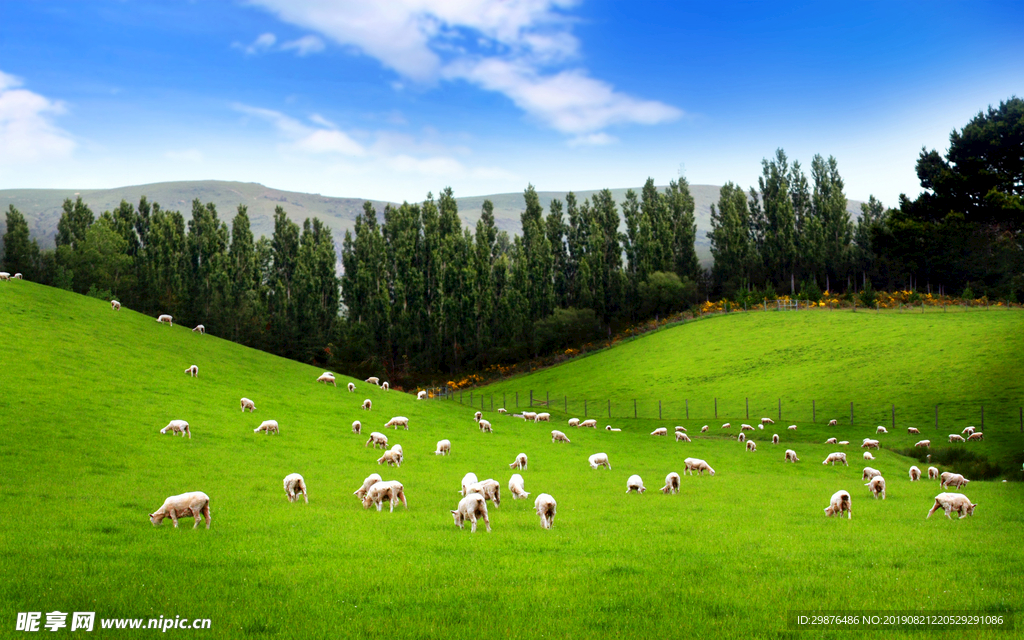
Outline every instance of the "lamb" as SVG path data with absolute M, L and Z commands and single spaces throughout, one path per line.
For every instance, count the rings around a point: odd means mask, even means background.
M 504 408 L 499 408 L 498 410 L 497 408 L 497 413 L 502 414 L 507 414 L 507 410 Z
M 687 432 L 687 430 L 685 427 L 681 426 L 675 426 L 674 431 L 677 432 Z
M 493 502 L 496 507 L 500 506 L 500 485 L 496 480 L 490 479 L 468 485 L 467 490 L 470 494 L 475 493 L 482 495 L 485 499 Z
M 610 426 L 612 425 L 606 425 L 605 430 L 611 432 L 621 432 L 621 428 L 614 428 Z
M 984 436 L 982 432 L 973 432 L 967 439 L 967 441 L 979 441 L 983 440 Z
M 597 469 L 604 466 L 611 470 L 610 462 L 606 453 L 597 453 L 590 456 L 588 460 L 591 468 L 593 469 Z
M 352 493 L 361 501 L 363 500 L 370 487 L 376 483 L 383 481 L 381 477 L 378 473 L 374 473 L 365 478 L 360 488 Z
M 962 432 L 962 434 L 970 435 L 974 433 L 977 429 L 973 426 L 967 426 Z
M 572 418 L 568 420 L 568 426 L 571 427 L 579 427 L 580 425 L 580 420 L 577 418 Z
M 386 450 L 383 454 L 377 461 L 378 465 L 387 463 L 387 465 L 392 466 L 400 467 L 401 463 L 401 456 L 396 450 Z
M 571 442 L 564 433 L 558 430 L 552 430 L 551 434 L 552 438 L 552 443 L 559 442 L 571 443 Z
M 869 467 L 865 467 L 862 474 L 862 480 L 869 480 L 882 474 L 879 470 Z
M 483 419 L 479 421 L 478 425 L 481 432 L 489 432 L 487 433 L 493 432 L 492 426 L 490 422 Z
M 676 432 L 675 437 L 676 441 L 692 442 L 688 435 L 682 432 Z
M 170 517 L 176 529 L 178 525 L 178 518 L 192 515 L 195 520 L 194 529 L 198 527 L 201 517 L 205 520 L 206 529 L 209 529 L 211 524 L 210 508 L 209 504 L 210 500 L 206 493 L 195 491 L 166 498 L 160 508 L 149 516 L 151 523 L 155 526 L 160 524 L 164 518 Z
M 529 492 L 525 492 L 524 487 L 524 478 L 519 474 L 513 474 L 510 479 L 508 484 L 508 488 L 514 500 L 527 498 L 530 494 Z
M 960 443 L 965 442 L 965 440 L 962 436 L 955 434 L 949 434 L 948 439 L 949 437 L 949 443 L 960 442 Z
M 935 497 L 935 503 L 928 513 L 926 519 L 930 518 L 931 515 L 940 508 L 944 510 L 947 518 L 951 520 L 950 512 L 956 510 L 960 515 L 960 520 L 970 515 L 972 517 L 977 504 L 972 504 L 968 498 L 963 494 L 955 493 L 941 493 Z
M 537 414 L 534 418 L 534 422 L 546 421 L 550 422 L 550 414 L 546 412 L 542 412 Z
M 191 439 L 191 433 L 188 422 L 181 420 L 172 420 L 169 424 L 160 430 L 161 435 L 169 432 L 173 435 L 181 434 L 183 438 L 187 432 L 189 439 Z
M 922 440 L 915 443 L 914 447 L 923 448 L 929 448 L 930 446 L 930 440 Z
M 724 429 L 728 429 L 731 427 L 731 423 L 724 423 L 721 428 Z
M 173 326 L 172 316 L 168 314 L 163 314 L 158 316 L 157 321 L 161 323 L 166 323 L 170 326 Z
M 580 427 L 589 428 L 595 428 L 596 430 L 597 424 L 596 419 L 588 419 L 580 422 Z
M 629 477 L 627 481 L 627 494 L 633 492 L 643 494 L 646 490 L 640 476 L 634 474 Z
M 477 423 L 481 420 L 483 416 L 482 412 L 478 411 L 474 414 L 474 419 Z
M 435 455 L 450 455 L 451 442 L 447 439 L 437 441 Z
M 749 440 L 746 444 L 746 450 L 750 452 L 756 452 L 756 444 L 753 440 Z
M 779 442 L 779 435 L 777 434 L 773 434 L 772 439 L 772 444 L 778 444 Z
M 678 494 L 680 486 L 680 478 L 679 474 L 675 472 L 671 472 L 666 477 L 665 486 L 660 489 L 665 494 Z
M 253 433 L 264 432 L 268 435 L 273 432 L 279 434 L 279 423 L 275 420 L 267 420 L 262 422 L 260 426 L 255 429 Z
M 528 461 L 525 453 L 519 453 L 513 463 L 509 464 L 510 468 L 517 469 L 526 470 Z
M 862 443 L 861 447 L 867 449 L 880 449 L 880 444 L 878 440 L 867 439 Z
M 843 511 L 847 513 L 848 519 L 852 519 L 851 500 L 850 494 L 846 490 L 841 490 L 832 495 L 830 502 L 830 506 L 824 509 L 825 515 L 829 517 L 836 515 L 842 516 Z
M 111 304 L 112 310 L 119 311 L 121 308 L 121 304 L 120 302 L 115 300 L 111 300 Z
M 838 426 L 838 421 L 835 419 L 833 419 L 828 422 L 828 426 Z
M 378 432 L 371 432 L 370 436 L 364 447 L 372 443 L 375 449 L 379 447 L 383 449 L 387 447 L 388 440 L 386 435 Z
M 789 461 L 795 463 L 799 461 L 796 452 L 793 450 L 786 450 L 785 455 L 785 461 Z
M 909 470 L 910 482 L 919 481 L 921 477 L 921 473 L 920 469 L 916 466 L 912 466 Z
M 797 430 L 797 425 L 791 425 L 786 428 L 789 430 Z
M 403 426 L 408 431 L 409 418 L 402 416 L 395 416 L 384 425 L 384 428 L 391 427 L 397 430 L 398 426 Z
M 331 384 L 336 387 L 336 383 L 335 376 L 329 372 L 325 372 L 317 378 L 316 382 L 321 382 L 327 384 Z
M 703 471 L 708 471 L 710 476 L 715 476 L 715 470 L 709 466 L 707 462 L 701 459 L 691 458 L 685 458 L 684 463 L 685 467 L 684 474 L 688 471 L 692 476 L 695 469 L 698 473 L 698 475 L 703 475 Z
M 396 444 L 392 446 L 391 451 L 395 451 L 398 457 L 398 462 L 400 463 L 404 462 L 404 451 L 401 444 Z
M 297 473 L 292 473 L 285 477 L 283 481 L 283 485 L 289 502 L 296 502 L 299 494 L 302 494 L 308 505 L 308 495 L 306 485 L 302 476 Z
M 746 438 L 745 434 L 741 432 L 737 437 L 737 441 L 741 443 L 745 442 Z
M 478 482 L 477 476 L 472 472 L 468 472 L 464 477 L 461 482 L 461 489 L 459 493 L 464 496 L 468 495 L 467 489 L 469 485 L 474 484 Z
M 873 460 L 876 458 L 869 452 L 864 452 L 863 457 L 866 460 Z
M 836 462 L 842 462 L 844 466 L 849 466 L 847 462 L 846 454 L 842 452 L 834 452 L 829 454 L 825 460 L 822 464 L 825 465 L 830 464 L 834 466 Z
M 390 387 L 389 383 L 390 382 L 386 381 L 381 384 L 381 389 L 384 391 L 389 391 Z
M 907 431 L 909 435 L 910 434 L 920 434 L 920 431 L 916 428 L 912 427 L 908 427 Z
M 943 472 L 940 477 L 940 487 L 946 488 L 947 487 L 960 488 L 970 482 L 960 474 L 956 474 L 951 472 Z
M 535 510 L 540 518 L 541 528 L 549 529 L 552 527 L 554 516 L 555 518 L 557 505 L 555 500 L 550 494 L 542 493 L 535 500 Z
M 931 466 L 928 469 L 928 477 L 930 480 L 939 478 L 940 476 L 939 470 L 935 467 Z
M 198 365 L 192 365 L 184 371 L 187 375 L 188 373 L 192 378 L 198 377 Z
M 667 434 L 667 428 L 661 427 L 663 428 L 658 428 L 653 431 L 650 435 L 653 436 L 666 436 Z
M 522 414 L 524 421 L 535 421 L 537 414 L 537 412 L 527 411 Z
M 428 395 L 427 391 L 423 390 L 422 390 L 417 393 L 417 400 L 427 399 Z
M 887 429 L 883 426 L 879 425 L 876 429 L 876 434 L 886 434 L 888 433 Z
M 251 412 L 255 411 L 255 406 L 253 401 L 244 397 L 240 399 L 241 412 L 244 412 L 247 408 Z
M 365 380 L 365 382 L 370 384 L 379 385 L 379 378 L 375 377 L 370 377 Z
M 369 399 L 364 399 L 363 403 L 361 405 L 361 409 L 369 411 L 370 410 L 372 410 L 372 401 Z
M 705 433 L 708 431 L 709 427 L 708 425 L 704 425 L 701 429 L 701 433 Z
M 408 508 L 407 501 L 404 492 L 404 487 L 399 481 L 380 481 L 370 486 L 363 499 L 363 507 L 368 509 L 371 504 L 376 505 L 377 511 L 380 512 L 384 501 L 388 501 L 390 508 L 389 512 L 393 512 L 394 507 L 396 502 L 401 501 L 407 510 Z
M 360 421 L 359 420 L 355 420 L 352 424 L 352 432 L 356 434 L 360 434 L 362 426 Z
M 200 334 L 205 334 L 205 329 L 204 325 L 200 324 L 193 328 L 192 332 L 196 332 Z
M 352 382 L 347 383 L 347 388 L 349 392 L 354 392 L 356 389 L 356 385 Z
M 751 425 L 747 424 L 741 424 L 741 431 L 753 431 L 754 429 Z
M 825 441 L 825 444 L 837 444 L 837 438 L 833 437 L 831 437 Z
M 478 494 L 471 494 L 463 498 L 458 504 L 457 510 L 451 510 L 455 524 L 462 530 L 463 524 L 467 519 L 471 522 L 471 532 L 475 533 L 478 519 L 482 518 L 485 523 L 487 532 L 491 532 L 486 504 L 484 497 Z
M 774 421 L 771 419 L 766 417 L 762 417 L 760 421 L 762 426 L 767 424 L 771 424 L 774 425 Z
M 885 500 L 885 482 L 883 477 L 880 475 L 872 478 L 865 486 L 868 486 L 870 490 L 873 494 L 875 499 L 878 499 L 879 495 L 881 495 L 882 499 Z

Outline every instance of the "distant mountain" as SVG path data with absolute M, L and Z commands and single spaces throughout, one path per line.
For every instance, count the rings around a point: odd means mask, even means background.
M 300 224 L 307 218 L 317 217 L 332 228 L 339 250 L 345 231 L 353 229 L 355 218 L 362 210 L 365 199 L 333 197 L 274 189 L 260 184 L 209 180 L 203 181 L 168 182 L 100 190 L 48 189 L 20 189 L 0 190 L 0 205 L 5 211 L 11 203 L 25 215 L 33 235 L 44 248 L 52 248 L 63 201 L 80 195 L 96 215 L 115 208 L 124 200 L 136 205 L 143 195 L 166 210 L 180 210 L 188 220 L 193 199 L 216 205 L 220 218 L 229 224 L 239 204 L 247 205 L 254 236 L 271 235 L 273 231 L 273 214 L 276 206 L 282 206 L 293 220 Z M 526 207 L 522 192 L 456 198 L 463 222 L 474 230 L 484 200 L 489 199 L 493 202 L 497 228 L 516 234 L 521 231 L 520 215 Z M 706 234 L 710 229 L 710 205 L 718 200 L 720 187 L 712 185 L 689 185 L 695 201 L 695 213 L 697 228 L 696 249 L 702 263 L 709 264 L 711 257 Z M 565 200 L 566 191 L 537 192 L 546 211 L 553 199 Z M 859 216 L 860 202 L 849 200 L 847 207 L 854 217 Z M 575 191 L 579 203 L 595 194 L 597 190 Z M 611 189 L 615 200 L 621 203 L 628 188 Z M 380 215 L 386 203 L 382 201 L 372 201 Z M 4 226 L 4 218 L 0 215 L 0 231 Z M 632 189 L 639 194 L 642 187 L 637 186 Z

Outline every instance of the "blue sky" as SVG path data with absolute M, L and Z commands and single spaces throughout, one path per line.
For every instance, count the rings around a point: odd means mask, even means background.
M 458 197 L 521 190 L 530 182 L 542 190 L 638 186 L 649 176 L 663 185 L 683 172 L 692 184 L 756 184 L 761 161 L 780 147 L 807 168 L 814 153 L 836 156 L 851 200 L 875 195 L 893 206 L 899 194 L 920 192 L 913 165 L 922 146 L 945 151 L 949 134 L 987 106 L 1024 92 L 1024 2 L 717 3 L 544 0 L 403 0 L 369 3 L 361 0 L 137 1 L 130 0 L 50 1 L 0 1 L 0 188 L 103 188 L 172 180 L 214 179 L 251 181 L 282 189 L 388 200 L 417 200 L 450 185 Z

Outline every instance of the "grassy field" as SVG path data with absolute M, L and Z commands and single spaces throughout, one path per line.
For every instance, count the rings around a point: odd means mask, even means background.
M 606 637 L 791 637 L 787 613 L 792 610 L 957 611 L 1013 615 L 1024 601 L 1022 483 L 972 482 L 964 491 L 979 505 L 975 517 L 952 522 L 941 516 L 924 520 L 939 484 L 906 479 L 911 460 L 884 448 L 872 464 L 888 478 L 887 501 L 873 500 L 861 481 L 859 450 L 850 449 L 850 467 L 823 467 L 828 427 L 798 421 L 798 431 L 779 430 L 783 443 L 773 447 L 759 430 L 756 454 L 718 432 L 700 438 L 698 421 L 687 423 L 694 443 L 647 436 L 657 419 L 619 420 L 620 433 L 565 428 L 573 443 L 552 445 L 548 427 L 488 413 L 496 433 L 480 434 L 469 407 L 450 401 L 421 401 L 356 381 L 357 393 L 315 383 L 320 371 L 123 310 L 115 313 L 103 302 L 20 281 L 0 285 L 0 573 L 0 636 L 13 635 L 18 612 L 94 611 L 99 618 L 210 618 L 211 630 L 167 633 L 202 638 L 267 637 L 555 638 Z M 451 521 L 460 479 L 468 470 L 501 482 L 503 503 L 489 510 L 493 533 L 461 531 Z M 147 517 L 168 496 L 196 489 L 211 495 L 212 530 L 151 526 Z M 410 417 L 410 430 L 386 433 L 405 448 L 406 463 L 398 470 L 379 467 L 376 453 L 349 429 L 355 418 L 377 431 L 393 414 Z M 351 493 L 373 471 L 405 484 L 410 509 L 365 511 Z M 686 456 L 705 458 L 717 470 L 716 477 L 684 477 L 679 496 L 658 493 L 668 471 L 682 472 Z M 513 458 L 522 450 L 531 458 L 524 476 L 531 501 L 512 501 L 505 491 Z M 821 511 L 838 488 L 853 494 L 853 520 L 826 519 Z M 293 471 L 306 477 L 311 502 L 288 504 L 280 480 Z M 544 491 L 559 501 L 553 530 L 542 530 L 531 499 Z M 158 429 L 177 418 L 191 422 L 192 440 L 159 435 Z M 607 352 L 575 363 L 578 375 L 597 377 Z M 270 417 L 281 422 L 280 436 L 254 436 L 252 429 Z M 625 479 L 636 472 L 646 481 L 646 495 L 625 495 Z M 938 633 L 950 637 L 1010 638 L 1003 630 Z M 589 470 L 587 456 L 607 451 L 614 470 Z M 96 630 L 96 637 L 147 636 L 157 632 Z M 991 392 L 1010 395 L 1020 377 L 1006 377 Z M 453 441 L 450 458 L 431 454 L 441 437 Z M 874 431 L 863 424 L 842 431 L 852 441 Z M 835 341 L 848 343 L 856 326 L 836 327 Z M 256 414 L 239 412 L 240 396 L 255 400 Z M 782 463 L 785 447 L 800 453 L 799 465 Z M 680 350 L 679 368 L 694 369 L 690 353 Z M 374 400 L 372 413 L 358 409 L 364 397 Z M 196 380 L 182 373 L 192 363 L 200 368 Z M 922 637 L 901 630 L 883 637 Z

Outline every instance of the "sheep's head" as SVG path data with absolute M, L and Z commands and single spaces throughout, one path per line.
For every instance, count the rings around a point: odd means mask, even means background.
M 149 518 L 152 524 L 155 526 L 159 525 L 166 516 L 165 514 L 158 512 L 149 514 Z
M 452 517 L 453 515 L 454 524 L 463 529 L 463 522 L 464 518 L 460 511 L 456 510 L 451 510 Z

